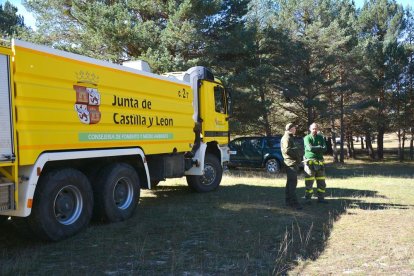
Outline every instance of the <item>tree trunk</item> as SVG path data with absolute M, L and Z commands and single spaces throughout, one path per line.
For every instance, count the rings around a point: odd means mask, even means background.
M 309 106 L 307 108 L 307 126 L 309 130 L 310 125 L 313 123 L 314 123 L 313 112 L 312 108 L 313 107 Z
M 336 135 L 334 121 L 333 117 L 331 117 L 331 128 L 332 146 L 332 150 L 333 162 L 336 163 L 338 162 L 338 154 L 336 144 Z
M 402 140 L 402 155 L 401 157 L 403 162 L 405 159 L 405 145 L 406 135 L 406 131 L 407 130 L 403 129 Z
M 353 152 L 353 148 L 352 137 L 348 132 L 346 136 L 347 154 L 347 158 L 352 158 L 354 157 Z
M 414 160 L 414 129 L 412 126 L 411 129 L 411 133 L 410 148 L 410 160 Z
M 347 149 L 346 156 L 348 159 L 351 158 L 351 149 L 350 145 L 349 136 L 346 136 L 346 143 Z
M 383 160 L 384 156 L 384 151 L 383 153 L 384 148 L 383 147 L 384 135 L 385 131 L 383 126 L 381 126 L 378 128 L 377 143 L 377 152 L 378 160 Z
M 369 132 L 367 132 L 365 136 L 367 152 L 368 154 L 371 159 L 375 159 L 375 153 L 372 146 L 371 137 L 371 133 Z
M 260 89 L 260 95 L 261 103 L 264 108 L 263 113 L 264 124 L 266 136 L 270 136 L 272 135 L 271 130 L 271 126 L 269 122 L 269 114 L 268 109 L 266 105 L 266 100 L 265 89 L 266 88 L 262 87 Z
M 340 98 L 340 124 L 341 128 L 340 132 L 340 163 L 344 163 L 344 137 L 345 139 L 344 133 L 345 129 L 344 122 L 344 96 L 342 91 Z
M 364 150 L 364 139 L 361 135 L 360 139 L 362 140 L 360 140 L 361 144 L 361 150 Z
M 325 141 L 327 148 L 326 154 L 331 155 L 332 155 L 333 152 L 332 147 L 332 141 L 331 137 L 325 137 Z
M 338 152 L 336 142 L 336 136 L 333 136 L 332 139 L 332 154 L 334 163 L 338 163 L 339 161 L 338 156 Z
M 306 90 L 307 94 L 306 96 L 307 104 L 306 102 L 307 110 L 307 127 L 309 130 L 309 126 L 313 123 L 314 123 L 313 109 L 311 103 L 313 98 L 312 94 L 313 95 L 311 86 L 307 86 Z M 311 73 L 310 66 L 310 60 L 307 60 L 304 75 L 305 73 L 306 78 L 310 77 Z
M 401 129 L 398 129 L 397 135 L 398 139 L 398 159 L 401 163 L 402 161 L 402 136 Z
M 330 98 L 330 104 L 331 110 L 330 115 L 331 133 L 332 153 L 333 161 L 334 163 L 338 163 L 338 154 L 336 144 L 336 130 L 337 132 L 335 125 L 335 118 L 334 114 L 335 114 L 334 102 L 332 94 L 331 93 L 329 100 Z
M 395 95 L 396 93 L 397 107 L 396 114 L 397 118 L 397 122 L 398 130 L 397 134 L 398 138 L 398 159 L 401 163 L 402 162 L 404 158 L 403 139 L 403 131 L 401 131 L 401 125 L 404 125 L 403 120 L 401 117 L 401 109 L 400 100 L 401 102 L 400 95 L 400 88 L 399 81 L 400 80 L 396 79 L 396 90 Z
M 383 86 L 380 90 L 380 94 L 378 100 L 379 107 L 378 108 L 378 114 L 377 119 L 378 125 L 377 132 L 378 130 L 377 139 L 377 154 L 378 160 L 383 160 L 384 156 L 383 151 L 383 142 L 385 130 L 385 120 L 386 115 L 384 114 L 385 108 L 385 89 Z M 381 70 L 381 72 L 380 76 L 384 77 L 385 73 L 384 74 L 385 70 Z
M 355 150 L 353 140 L 353 138 L 352 131 L 349 135 L 349 139 L 350 143 L 351 155 L 350 153 L 351 158 L 355 158 Z

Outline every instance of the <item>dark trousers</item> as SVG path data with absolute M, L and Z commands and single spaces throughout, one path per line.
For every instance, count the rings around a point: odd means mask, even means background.
M 298 168 L 297 164 L 292 166 L 286 166 L 287 181 L 286 184 L 285 193 L 286 203 L 289 204 L 297 203 L 296 191 L 297 183 L 297 178 Z

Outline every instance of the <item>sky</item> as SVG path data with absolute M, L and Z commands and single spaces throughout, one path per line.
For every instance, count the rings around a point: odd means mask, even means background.
M 18 8 L 18 14 L 23 15 L 25 24 L 35 29 L 35 19 L 32 15 L 32 14 L 27 11 L 21 3 L 23 1 L 19 0 L 9 0 L 12 4 Z M 414 6 L 414 0 L 397 0 L 397 3 L 401 4 L 405 7 L 409 6 L 412 7 Z M 354 0 L 356 4 L 357 8 L 358 8 L 362 7 L 365 0 Z M 3 4 L 7 1 L 5 0 L 0 0 L 0 4 L 4 5 Z

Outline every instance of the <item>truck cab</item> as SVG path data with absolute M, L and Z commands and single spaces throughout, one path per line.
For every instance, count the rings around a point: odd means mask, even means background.
M 214 77 L 213 73 L 207 68 L 200 66 L 195 66 L 184 72 L 175 72 L 165 73 L 164 75 L 168 77 L 189 82 L 193 90 L 193 104 L 194 110 L 193 119 L 196 123 L 196 135 L 199 135 L 200 141 L 207 143 L 213 142 L 219 145 L 225 145 L 223 152 L 224 161 L 227 162 L 229 158 L 227 145 L 230 137 L 228 121 L 231 114 L 231 95 L 225 90 L 221 81 Z M 185 91 L 183 95 L 185 97 Z

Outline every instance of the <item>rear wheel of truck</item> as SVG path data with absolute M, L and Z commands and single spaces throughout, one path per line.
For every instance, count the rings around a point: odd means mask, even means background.
M 35 194 L 32 211 L 28 219 L 29 227 L 42 239 L 52 241 L 56 241 L 64 239 L 76 234 L 88 226 L 91 218 L 93 206 L 93 193 L 88 178 L 81 172 L 75 169 L 67 168 L 49 172 L 40 178 Z
M 93 186 L 95 193 L 95 204 L 94 213 L 96 218 L 109 222 L 116 222 L 125 220 L 132 216 L 133 213 L 137 206 L 140 195 L 140 184 L 138 175 L 135 169 L 130 165 L 123 163 L 115 163 L 107 166 L 102 169 Z
M 200 176 L 196 175 L 190 175 L 186 177 L 189 187 L 194 190 L 198 192 L 209 192 L 217 189 L 221 181 L 222 177 L 223 170 L 218 159 L 215 155 L 207 153 L 205 159 L 204 174 Z

